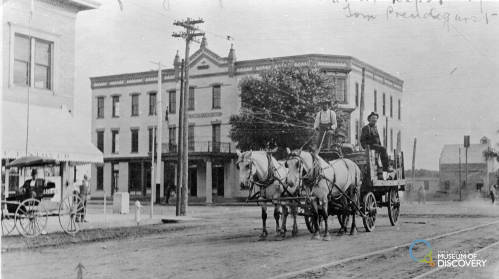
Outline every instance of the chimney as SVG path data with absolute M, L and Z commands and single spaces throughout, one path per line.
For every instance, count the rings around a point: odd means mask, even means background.
M 181 64 L 179 56 L 179 54 L 178 49 L 173 62 L 174 70 L 175 80 L 178 80 L 180 78 Z
M 231 44 L 231 47 L 228 56 L 228 71 L 229 77 L 233 77 L 235 74 L 236 69 L 235 68 L 236 57 L 235 50 L 233 46 L 233 44 Z

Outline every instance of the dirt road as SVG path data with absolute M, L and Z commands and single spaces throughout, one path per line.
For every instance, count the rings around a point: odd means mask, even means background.
M 378 216 L 375 232 L 368 233 L 363 230 L 362 221 L 356 221 L 360 231 L 357 235 L 333 236 L 330 242 L 311 240 L 302 218 L 299 221 L 299 236 L 280 241 L 271 233 L 266 241 L 257 241 L 261 226 L 259 207 L 241 207 L 206 209 L 200 208 L 193 214 L 203 219 L 196 226 L 163 234 L 103 242 L 72 245 L 62 247 L 8 252 L 2 254 L 2 278 L 75 278 L 77 265 L 81 263 L 84 267 L 84 278 L 267 278 L 279 276 L 290 278 L 411 278 L 432 270 L 427 264 L 414 262 L 409 256 L 407 244 L 416 239 L 431 239 L 440 235 L 495 222 L 496 223 L 430 241 L 434 251 L 458 249 L 474 251 L 499 241 L 499 207 L 493 211 L 445 207 L 438 205 L 413 206 L 403 208 L 400 224 L 392 228 L 386 216 Z M 493 278 L 499 278 L 499 245 L 478 254 L 489 261 L 484 269 L 441 269 L 427 276 L 429 278 Z M 375 254 L 337 264 L 333 263 L 371 252 Z M 399 246 L 404 246 L 381 254 L 376 251 Z M 337 231 L 338 226 L 334 218 L 333 232 Z M 274 225 L 272 220 L 269 224 L 272 232 Z

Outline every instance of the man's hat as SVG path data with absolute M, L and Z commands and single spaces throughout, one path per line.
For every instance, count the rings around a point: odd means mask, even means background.
M 379 115 L 377 113 L 373 112 L 372 111 L 370 115 L 369 113 L 369 117 L 368 115 L 367 120 L 369 120 L 371 116 L 377 116 L 375 117 L 379 118 Z

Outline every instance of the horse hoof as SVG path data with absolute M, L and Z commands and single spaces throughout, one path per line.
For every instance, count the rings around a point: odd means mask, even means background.
M 319 235 L 313 235 L 311 239 L 312 240 L 320 240 L 321 239 Z
M 325 235 L 327 236 L 324 236 L 322 240 L 325 241 L 330 241 L 331 239 L 330 235 Z
M 293 230 L 292 233 L 293 238 L 294 237 L 298 235 L 298 231 L 296 230 L 297 231 Z
M 342 236 L 346 233 L 342 230 L 340 230 L 339 232 L 338 230 L 337 236 Z
M 352 230 L 350 233 L 350 235 L 356 235 L 357 234 L 357 230 Z

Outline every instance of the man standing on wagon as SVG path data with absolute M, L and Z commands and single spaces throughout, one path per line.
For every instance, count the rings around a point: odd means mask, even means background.
M 365 150 L 368 146 L 371 149 L 376 150 L 380 155 L 383 167 L 384 172 L 389 172 L 389 161 L 386 149 L 381 143 L 378 131 L 376 125 L 379 116 L 376 112 L 371 112 L 367 119 L 369 123 L 362 128 L 360 141 L 362 146 Z
M 316 143 L 316 152 L 318 152 L 322 141 L 327 142 L 327 135 L 332 134 L 335 129 L 336 129 L 337 125 L 336 115 L 334 111 L 329 109 L 330 102 L 326 100 L 323 100 L 320 102 L 322 109 L 317 113 L 314 124 L 314 128 L 318 133 Z

